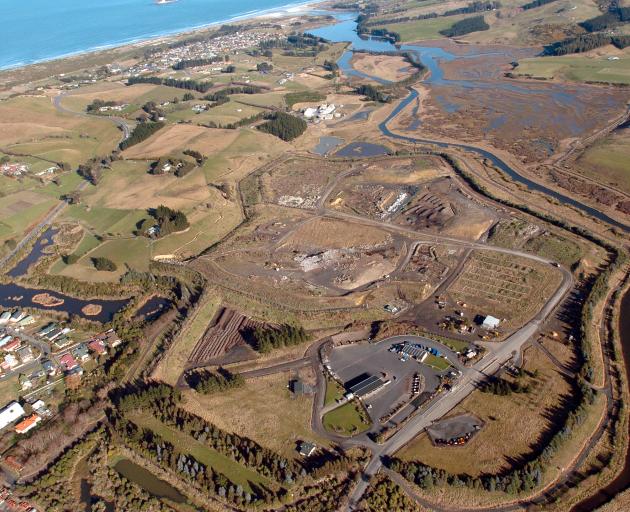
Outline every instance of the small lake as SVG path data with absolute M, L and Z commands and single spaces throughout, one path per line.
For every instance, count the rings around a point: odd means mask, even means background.
M 321 156 L 325 155 L 339 146 L 344 143 L 344 139 L 338 137 L 332 136 L 322 136 L 319 140 L 318 144 L 314 147 L 313 152 Z
M 165 498 L 176 503 L 185 503 L 188 499 L 170 484 L 158 478 L 151 472 L 127 459 L 121 459 L 114 465 L 114 469 L 123 476 L 129 480 L 135 483 L 152 495 L 158 498 Z
M 352 142 L 335 153 L 336 157 L 352 158 L 357 157 L 370 157 L 387 155 L 391 152 L 387 147 L 377 144 L 365 142 Z
M 89 300 L 74 298 L 52 290 L 26 288 L 16 284 L 11 283 L 7 284 L 0 284 L 0 306 L 5 308 L 22 307 L 29 307 L 44 310 L 60 311 L 103 323 L 111 321 L 114 314 L 120 310 L 128 303 L 128 299 L 114 299 L 110 300 L 98 299 Z M 54 297 L 60 298 L 64 300 L 63 304 L 57 306 L 45 307 L 33 302 L 33 297 L 41 293 L 47 293 Z M 96 315 L 87 315 L 82 312 L 82 308 L 90 304 L 98 305 L 102 308 L 100 313 Z
M 16 266 L 7 272 L 7 275 L 14 278 L 22 276 L 26 274 L 29 267 L 35 263 L 45 254 L 43 251 L 53 243 L 53 239 L 59 230 L 49 227 L 39 238 L 35 243 L 29 254 L 16 264 Z

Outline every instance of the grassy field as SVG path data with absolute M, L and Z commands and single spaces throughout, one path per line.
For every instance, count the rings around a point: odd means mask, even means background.
M 554 79 L 584 82 L 600 82 L 622 84 L 630 84 L 630 56 L 622 54 L 618 60 L 609 61 L 607 55 L 595 56 L 577 56 L 541 57 L 522 60 L 514 71 L 517 75 L 537 78 Z M 610 51 L 612 55 L 617 52 Z
M 58 162 L 65 161 L 75 166 L 96 155 L 106 154 L 114 148 L 120 138 L 120 133 L 116 126 L 108 120 L 95 117 L 81 117 L 56 111 L 50 99 L 43 96 L 19 97 L 8 100 L 0 104 L 0 146 L 12 152 L 36 156 Z
M 157 379 L 162 380 L 173 386 L 177 383 L 179 377 L 184 368 L 190 353 L 207 328 L 209 323 L 215 314 L 220 304 L 220 297 L 213 295 L 209 295 L 199 307 L 191 321 L 185 325 L 176 342 L 170 349 L 159 365 L 154 375 Z
M 409 21 L 409 22 L 383 25 L 383 27 L 389 30 L 400 34 L 402 42 L 418 41 L 443 38 L 444 36 L 439 32 L 450 27 L 456 22 L 464 18 L 466 16 L 451 16 L 447 17 L 441 17 L 429 19 Z M 380 25 L 378 28 L 382 28 Z
M 2 407 L 12 400 L 16 400 L 19 396 L 18 389 L 18 375 L 13 376 L 13 377 L 0 381 L 0 395 L 2 398 Z
M 144 414 L 132 414 L 129 419 L 139 425 L 155 432 L 174 445 L 177 450 L 191 455 L 201 462 L 226 476 L 233 484 L 242 485 L 247 492 L 252 492 L 250 483 L 268 486 L 273 486 L 273 482 L 265 477 L 254 471 L 241 465 L 204 444 L 181 432 L 164 424 L 154 417 Z
M 222 429 L 249 437 L 262 445 L 292 458 L 297 456 L 296 443 L 301 440 L 315 441 L 320 445 L 328 445 L 326 441 L 315 436 L 310 429 L 312 404 L 313 398 L 308 396 L 294 397 L 288 389 L 289 374 L 276 374 L 246 381 L 244 387 L 213 395 L 201 395 L 191 391 L 185 392 L 185 408 L 205 418 Z
M 433 368 L 439 371 L 443 371 L 448 369 L 451 366 L 447 359 L 430 354 L 429 354 L 423 363 L 424 364 Z
M 367 419 L 367 414 L 360 403 L 353 401 L 336 408 L 324 415 L 323 420 L 323 425 L 328 431 L 347 436 L 356 435 L 366 430 L 370 427 L 370 423 Z
M 0 221 L 0 240 L 12 238 L 20 238 L 32 227 L 38 223 L 46 214 L 50 210 L 59 202 L 41 194 L 26 192 L 19 192 L 10 196 L 2 197 L 3 204 L 0 210 L 2 217 Z
M 630 194 L 630 154 L 630 129 L 624 129 L 612 133 L 586 150 L 577 161 L 577 171 L 604 183 L 614 186 Z
M 324 405 L 326 406 L 330 404 L 343 397 L 345 391 L 343 387 L 338 382 L 331 378 L 327 378 L 326 383 L 326 389 Z
M 510 460 L 529 453 L 536 444 L 544 431 L 552 426 L 553 410 L 570 397 L 571 388 L 564 378 L 544 355 L 530 348 L 526 354 L 525 370 L 531 371 L 538 370 L 538 378 L 522 377 L 524 383 L 528 383 L 532 388 L 530 393 L 501 396 L 475 391 L 451 412 L 453 416 L 466 412 L 470 412 L 480 418 L 485 424 L 481 431 L 466 445 L 457 447 L 435 447 L 425 433 L 420 435 L 396 455 L 405 460 L 415 460 L 456 473 L 466 473 L 474 476 L 487 472 L 496 472 L 508 467 Z

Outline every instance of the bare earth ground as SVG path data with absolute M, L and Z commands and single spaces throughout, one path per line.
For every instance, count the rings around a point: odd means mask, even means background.
M 375 55 L 356 53 L 351 60 L 352 64 L 355 69 L 368 75 L 375 76 L 389 81 L 396 82 L 401 80 L 413 73 L 414 68 L 407 63 L 403 57 L 398 57 L 382 55 Z

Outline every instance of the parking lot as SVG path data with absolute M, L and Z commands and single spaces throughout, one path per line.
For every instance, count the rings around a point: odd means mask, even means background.
M 414 336 L 399 336 L 377 343 L 363 343 L 334 347 L 329 356 L 329 364 L 336 378 L 345 384 L 363 374 L 368 374 L 376 376 L 389 383 L 363 400 L 373 421 L 378 422 L 381 417 L 388 414 L 397 405 L 417 395 L 411 395 L 414 377 L 417 374 L 421 376 L 420 381 L 425 384 L 418 391 L 430 393 L 436 390 L 440 382 L 440 371 L 418 362 L 412 358 L 403 358 L 399 354 L 389 351 L 392 346 L 406 341 L 425 344 L 438 349 L 443 354 L 450 356 L 449 361 L 456 367 L 460 367 L 455 355 L 443 346 L 431 340 Z

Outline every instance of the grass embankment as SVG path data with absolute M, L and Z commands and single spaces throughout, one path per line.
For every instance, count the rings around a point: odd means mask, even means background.
M 179 377 L 183 371 L 189 356 L 194 347 L 205 331 L 220 306 L 221 298 L 213 294 L 208 294 L 203 298 L 201 303 L 195 311 L 191 319 L 186 323 L 181 331 L 177 340 L 170 348 L 158 367 L 154 375 L 158 379 L 163 381 L 173 386 L 177 383 Z
M 274 485 L 272 481 L 256 472 L 241 465 L 204 444 L 177 430 L 169 427 L 154 417 L 146 414 L 130 414 L 129 419 L 140 426 L 147 428 L 158 434 L 174 445 L 176 449 L 183 453 L 188 453 L 204 464 L 223 474 L 231 481 L 242 486 L 248 492 L 252 492 L 250 483 L 268 486 Z
M 347 403 L 325 414 L 323 418 L 323 425 L 328 431 L 347 436 L 355 435 L 365 431 L 371 426 L 367 413 L 359 401 L 355 400 Z
M 345 392 L 344 388 L 338 382 L 331 378 L 327 378 L 326 383 L 326 389 L 324 405 L 325 406 L 329 405 L 342 398 Z

